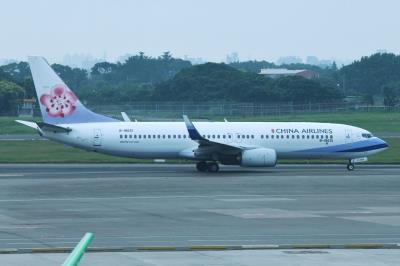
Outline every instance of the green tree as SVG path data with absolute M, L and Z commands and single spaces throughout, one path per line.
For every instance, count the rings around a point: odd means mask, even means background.
M 379 53 L 366 57 L 362 57 L 361 59 L 341 68 L 340 72 L 340 76 L 343 77 L 347 91 L 354 92 L 360 94 L 381 95 L 381 88 L 387 84 L 400 80 L 400 56 L 388 53 Z
M 368 106 L 373 106 L 374 104 L 374 96 L 370 94 L 366 94 L 368 95 L 364 95 L 362 99 L 362 102 Z
M 182 70 L 171 79 L 161 83 L 156 86 L 153 97 L 154 100 L 211 102 L 209 101 L 228 102 L 268 102 L 272 103 L 281 102 L 307 103 L 312 102 L 329 102 L 341 100 L 343 96 L 334 88 L 323 86 L 317 81 L 305 79 L 301 77 L 287 77 L 275 80 L 253 73 L 246 72 L 238 70 L 226 64 L 207 63 Z
M 22 99 L 24 96 L 24 91 L 22 87 L 12 82 L 11 82 L 4 80 L 0 81 L 0 112 L 4 114 L 12 114 L 12 115 L 16 114 L 17 106 L 18 101 Z
M 71 67 L 58 64 L 53 64 L 52 67 L 54 70 L 68 86 L 72 88 L 72 89 L 79 90 L 82 85 L 88 80 L 88 75 L 86 70 L 77 68 L 71 68 Z
M 396 106 L 399 102 L 398 89 L 394 87 L 386 86 L 383 88 L 384 104 L 385 106 L 392 107 Z

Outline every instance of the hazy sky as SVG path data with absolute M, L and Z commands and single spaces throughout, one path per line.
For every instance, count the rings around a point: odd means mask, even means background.
M 176 56 L 202 57 L 211 61 L 222 61 L 229 52 L 238 52 L 241 60 L 252 59 L 276 60 L 279 56 L 296 55 L 302 57 L 313 55 L 323 58 L 356 59 L 363 55 L 368 55 L 381 49 L 400 54 L 400 1 L 392 0 L 251 0 L 244 1 L 226 0 L 153 0 L 113 0 L 67 0 L 63 1 L 51 0 L 14 0 L 1 2 L 0 29 L 0 58 L 9 58 L 24 59 L 28 54 L 42 55 L 52 60 L 60 60 L 65 54 L 88 53 L 100 58 L 105 53 L 108 59 L 114 59 L 124 54 L 141 51 L 154 56 L 160 55 L 163 51 L 170 51 Z

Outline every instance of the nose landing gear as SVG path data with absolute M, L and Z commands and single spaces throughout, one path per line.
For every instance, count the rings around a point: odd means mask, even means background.
M 219 170 L 219 166 L 217 162 L 207 162 L 201 161 L 196 164 L 196 169 L 200 172 L 218 172 Z
M 353 171 L 355 167 L 354 163 L 350 163 L 348 164 L 347 165 L 347 170 L 352 171 Z
M 347 166 L 347 170 L 349 171 L 353 171 L 355 168 L 355 163 L 354 159 L 349 159 Z

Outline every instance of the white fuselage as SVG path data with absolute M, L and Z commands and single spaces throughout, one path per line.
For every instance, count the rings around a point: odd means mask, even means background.
M 369 132 L 363 129 L 351 126 L 339 124 L 298 122 L 195 122 L 194 124 L 200 134 L 205 138 L 219 143 L 269 148 L 275 150 L 278 158 L 344 158 L 348 159 L 365 157 L 383 150 L 387 147 L 386 143 L 380 139 L 372 136 Z M 46 132 L 44 136 L 53 140 L 84 149 L 112 155 L 137 158 L 182 158 L 198 160 L 193 152 L 198 146 L 197 142 L 190 139 L 184 122 L 104 122 L 100 123 L 88 123 L 66 124 L 60 126 L 71 128 L 71 133 L 60 133 Z

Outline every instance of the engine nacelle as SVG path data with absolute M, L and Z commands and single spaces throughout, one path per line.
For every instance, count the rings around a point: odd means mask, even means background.
M 240 165 L 242 166 L 249 167 L 272 167 L 276 165 L 277 161 L 277 155 L 275 150 L 274 149 L 262 148 L 256 148 L 258 149 L 245 150 L 242 152 Z

